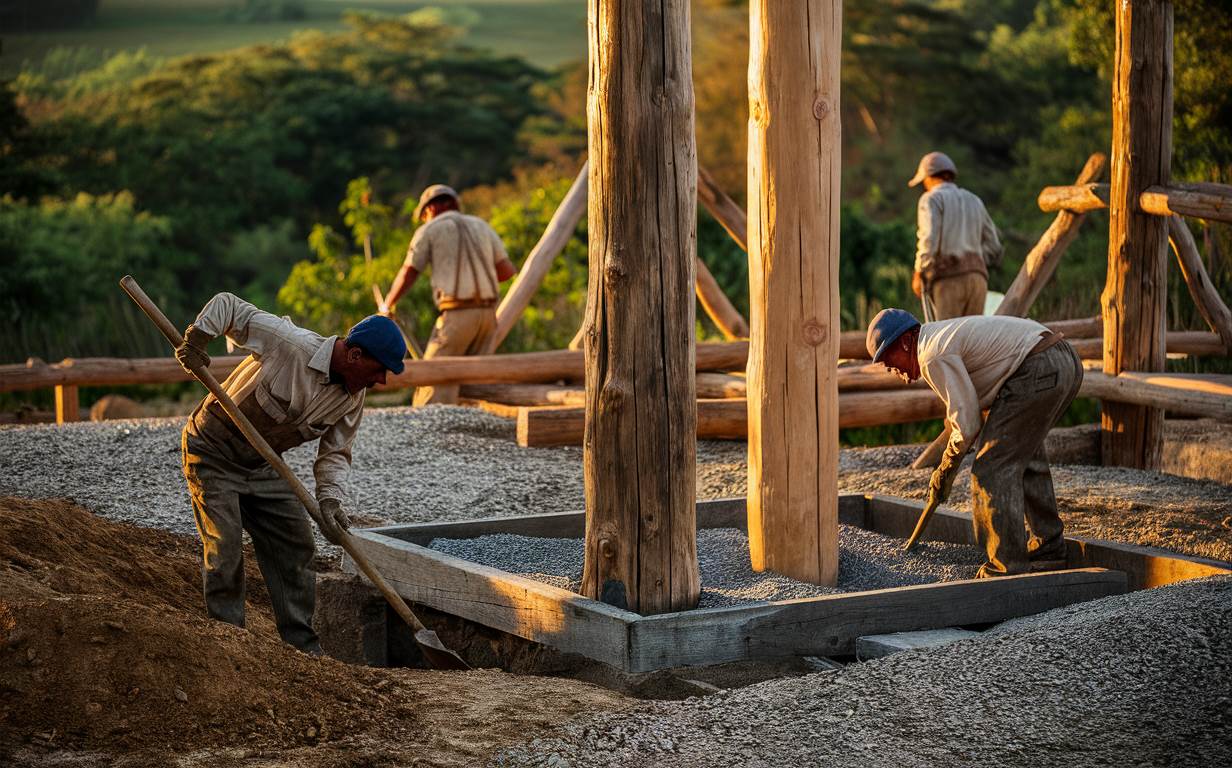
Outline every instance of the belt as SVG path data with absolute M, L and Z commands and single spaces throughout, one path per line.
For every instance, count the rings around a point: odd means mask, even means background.
M 462 309 L 484 308 L 496 306 L 496 299 L 443 299 L 438 302 L 438 309 L 442 311 Z
M 1028 353 L 1027 357 L 1046 351 L 1060 342 L 1065 338 L 1063 333 L 1048 330 L 1041 334 L 1040 339 Z

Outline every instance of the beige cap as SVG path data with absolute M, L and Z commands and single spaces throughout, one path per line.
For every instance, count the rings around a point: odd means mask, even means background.
M 922 156 L 914 177 L 909 181 L 908 186 L 913 187 L 919 184 L 926 178 L 947 170 L 957 176 L 957 168 L 949 156 L 941 152 L 935 151 Z
M 460 198 L 458 194 L 452 187 L 442 184 L 434 184 L 425 189 L 421 195 L 417 206 L 414 212 L 414 216 L 416 220 L 420 220 L 422 212 L 427 205 L 434 200 L 441 197 L 449 197 L 453 198 L 455 202 L 460 202 Z

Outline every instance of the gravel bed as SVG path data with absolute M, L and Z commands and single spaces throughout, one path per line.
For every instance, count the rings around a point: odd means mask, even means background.
M 835 671 L 770 681 L 683 702 L 642 703 L 630 712 L 583 717 L 558 728 L 552 734 L 498 754 L 490 764 L 506 768 L 535 766 L 556 768 L 654 765 L 687 768 L 709 766 L 974 766 L 978 767 L 1232 765 L 1232 576 L 1183 583 L 1077 605 L 1015 621 L 971 639 L 929 650 L 905 652 Z
M 353 450 L 349 505 L 357 525 L 442 521 L 581 510 L 584 506 L 580 447 L 517 449 L 513 422 L 475 409 L 444 406 L 368 409 Z M 37 498 L 69 498 L 105 517 L 192 535 L 195 531 L 180 461 L 181 417 L 65 425 L 17 425 L 0 427 L 0 494 Z M 1072 466 L 1053 468 L 1060 507 L 1069 533 L 1167 548 L 1232 562 L 1232 485 L 1126 469 Z M 924 498 L 929 472 L 908 468 L 920 448 L 916 446 L 842 450 L 839 469 L 839 491 L 884 493 L 910 498 Z M 746 491 L 746 448 L 742 442 L 704 441 L 698 444 L 698 498 L 703 499 L 743 496 Z M 312 487 L 311 465 L 316 445 L 309 443 L 285 454 L 293 469 Z M 969 509 L 969 471 L 964 468 L 955 485 L 951 507 Z
M 837 587 L 825 587 L 801 582 L 771 571 L 757 573 L 751 568 L 747 533 L 736 529 L 702 529 L 697 534 L 698 557 L 702 591 L 699 604 L 701 608 L 723 607 L 956 580 L 973 577 L 984 557 L 973 547 L 927 541 L 908 555 L 901 552 L 902 541 L 852 526 L 840 525 L 840 567 Z M 540 538 L 509 534 L 496 534 L 466 539 L 434 539 L 430 546 L 435 550 L 575 592 L 580 590 L 585 546 L 582 539 Z

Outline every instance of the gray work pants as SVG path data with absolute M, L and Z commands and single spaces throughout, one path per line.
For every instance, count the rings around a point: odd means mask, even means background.
M 984 314 L 987 291 L 987 278 L 979 272 L 970 272 L 954 276 L 935 278 L 929 286 L 928 290 L 933 306 L 934 320 L 944 320 L 963 316 Z
M 241 532 L 248 530 L 269 593 L 279 633 L 285 642 L 305 652 L 320 653 L 320 642 L 312 626 L 315 598 L 315 572 L 310 568 L 315 549 L 311 525 L 305 509 L 288 484 L 267 463 L 251 470 L 215 455 L 207 444 L 185 432 L 182 439 L 184 471 L 191 497 L 197 527 L 203 546 L 203 584 L 207 614 L 212 618 L 243 627 L 245 623 L 245 581 Z
M 1063 525 L 1057 511 L 1054 490 L 1043 440 L 1077 394 L 1084 374 L 1080 358 L 1069 344 L 1063 341 L 1042 352 L 1029 356 L 1004 383 L 992 405 L 984 425 L 972 470 L 973 519 L 977 541 L 986 550 L 988 561 L 980 568 L 979 577 L 1024 573 L 1030 570 L 1026 529 L 1028 525 L 1034 540 L 1032 549 L 1041 556 L 1064 556 Z

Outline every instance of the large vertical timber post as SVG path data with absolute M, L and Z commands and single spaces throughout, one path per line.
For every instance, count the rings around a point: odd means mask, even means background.
M 1143 212 L 1138 201 L 1146 187 L 1169 183 L 1171 152 L 1173 17 L 1172 3 L 1159 0 L 1118 0 L 1116 4 L 1116 51 L 1112 100 L 1113 114 L 1113 138 L 1111 162 L 1110 223 L 1107 282 L 1102 298 L 1104 329 L 1103 371 L 1111 376 L 1126 371 L 1160 371 L 1164 369 L 1168 220 Z M 1157 469 L 1161 460 L 1163 413 L 1161 409 L 1106 401 L 1102 403 L 1102 455 L 1104 465 Z
M 770 569 L 801 580 L 833 586 L 838 578 L 837 480 L 838 422 L 836 365 L 839 339 L 838 294 L 840 146 L 839 91 L 841 0 L 750 0 L 748 187 L 751 333 L 748 369 L 748 433 L 749 455 L 748 514 L 751 562 L 754 570 Z
M 645 615 L 695 608 L 700 592 L 696 547 L 695 492 L 696 429 L 695 360 L 696 157 L 691 69 L 689 0 L 589 0 L 588 142 L 589 146 L 589 287 L 585 329 L 586 411 L 584 471 L 587 516 L 583 594 Z

